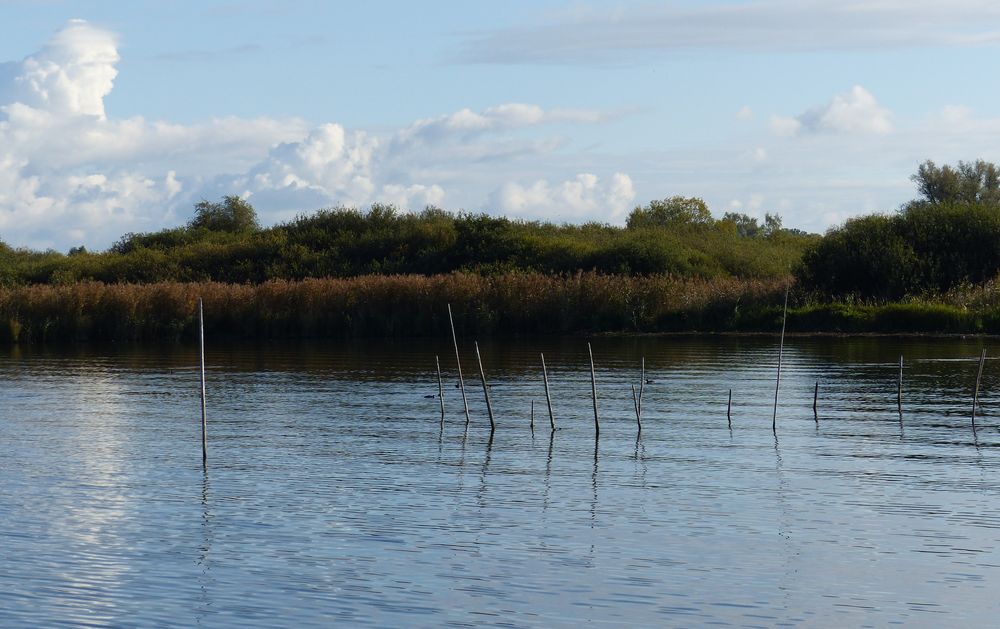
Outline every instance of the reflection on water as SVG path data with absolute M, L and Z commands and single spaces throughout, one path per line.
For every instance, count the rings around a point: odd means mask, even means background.
M 8 351 L 0 366 L 0 626 L 261 626 L 504 626 L 774 624 L 958 626 L 991 624 L 998 608 L 991 586 L 1000 577 L 999 370 L 988 359 L 974 433 L 971 415 L 980 339 L 791 339 L 786 343 L 776 433 L 770 431 L 777 343 L 770 338 L 678 338 L 592 339 L 601 411 L 601 435 L 595 439 L 586 339 L 547 339 L 480 343 L 498 428 L 491 436 L 482 388 L 468 380 L 472 424 L 466 426 L 453 363 L 444 361 L 446 421 L 441 425 L 434 357 L 452 355 L 446 341 L 210 347 L 209 468 L 201 469 L 197 360 L 192 347 Z M 544 352 L 558 431 L 549 431 L 539 352 Z M 647 364 L 639 435 L 632 394 L 642 357 Z M 902 415 L 896 408 L 898 355 L 904 355 Z M 542 413 L 535 431 L 529 425 L 532 401 Z M 732 389 L 732 427 L 727 420 L 728 390 Z

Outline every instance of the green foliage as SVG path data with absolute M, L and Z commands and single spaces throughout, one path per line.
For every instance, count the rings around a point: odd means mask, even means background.
M 701 198 L 674 196 L 663 200 L 654 200 L 644 207 L 636 207 L 630 214 L 627 220 L 627 225 L 629 229 L 649 227 L 676 227 L 686 225 L 708 225 L 712 220 L 711 214 L 706 203 Z
M 841 228 L 829 231 L 824 238 L 805 251 L 797 277 L 804 286 L 829 295 L 871 297 L 883 299 L 898 299 L 907 294 L 918 285 L 915 277 L 917 258 L 911 243 L 905 241 L 900 228 L 900 216 L 871 215 L 849 220 Z
M 435 274 L 464 271 L 488 275 L 525 271 L 559 274 L 589 271 L 630 275 L 671 274 L 681 277 L 729 277 L 762 278 L 785 277 L 813 236 L 776 231 L 767 238 L 745 238 L 722 222 L 706 221 L 646 225 L 627 229 L 603 224 L 567 225 L 521 221 L 475 213 L 451 214 L 433 206 L 419 213 L 404 213 L 391 206 L 376 204 L 366 212 L 351 208 L 326 209 L 267 229 L 216 229 L 212 219 L 242 205 L 238 197 L 226 197 L 221 204 L 199 204 L 197 216 L 189 225 L 146 234 L 126 234 L 105 253 L 75 251 L 73 255 L 0 250 L 0 281 L 8 284 L 67 283 L 86 281 L 145 283 L 171 281 L 263 282 L 268 280 L 358 276 L 368 274 Z
M 912 203 L 921 204 L 1000 204 L 1000 169 L 994 164 L 980 160 L 969 162 L 960 161 L 956 167 L 947 166 L 939 167 L 932 161 L 928 160 L 920 165 L 917 172 L 910 178 L 916 183 L 922 198 Z
M 727 225 L 731 224 L 736 234 L 745 238 L 754 238 L 763 235 L 763 231 L 756 218 L 740 213 L 729 212 L 724 215 L 721 221 L 722 224 Z
M 721 227 L 734 230 L 736 234 L 745 238 L 774 237 L 784 232 L 780 215 L 765 213 L 764 223 L 760 226 L 757 219 L 746 214 L 729 212 L 725 214 L 719 223 Z M 791 230 L 800 235 L 807 235 L 806 233 L 796 230 Z
M 259 225 L 254 208 L 247 202 L 235 194 L 223 197 L 222 201 L 215 203 L 203 200 L 195 205 L 195 216 L 188 225 L 193 229 L 202 229 L 234 233 L 249 232 L 259 230 Z
M 938 167 L 931 161 L 923 163 L 913 177 L 923 198 L 907 203 L 900 212 L 891 216 L 873 215 L 850 220 L 807 248 L 797 274 L 803 286 L 832 298 L 851 296 L 863 299 L 898 300 L 906 297 L 946 292 L 959 285 L 983 283 L 1000 273 L 1000 170 L 994 165 L 981 160 L 973 163 L 959 162 L 957 167 Z

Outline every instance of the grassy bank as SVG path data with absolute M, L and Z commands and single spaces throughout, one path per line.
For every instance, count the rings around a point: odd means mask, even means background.
M 195 337 L 197 298 L 205 299 L 207 333 L 215 338 L 352 338 L 386 336 L 431 336 L 448 334 L 445 304 L 452 303 L 460 335 L 476 335 L 689 332 L 773 332 L 779 329 L 785 280 L 685 279 L 662 275 L 636 277 L 586 273 L 556 276 L 531 273 L 514 273 L 491 276 L 456 273 L 432 276 L 404 275 L 294 281 L 277 280 L 258 284 L 197 283 L 107 284 L 94 282 L 0 288 L 0 342 L 39 342 L 177 340 Z M 1000 298 L 997 291 L 981 287 L 973 291 L 951 293 L 939 300 L 889 304 L 803 303 L 794 291 L 787 329 L 794 332 L 846 332 L 1000 333 Z

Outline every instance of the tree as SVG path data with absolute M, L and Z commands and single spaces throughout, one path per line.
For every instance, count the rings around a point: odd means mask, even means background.
M 1000 205 L 1000 169 L 994 164 L 980 159 L 973 162 L 959 161 L 957 167 L 948 166 L 938 167 L 932 160 L 927 160 L 918 167 L 918 171 L 910 179 L 916 183 L 922 198 L 909 203 L 905 209 L 923 204 L 959 203 L 964 204 L 982 203 L 992 205 Z
M 782 220 L 779 214 L 775 214 L 765 213 L 764 224 L 762 231 L 766 237 L 771 237 L 776 235 L 782 231 Z
M 630 214 L 627 220 L 628 228 L 648 227 L 655 226 L 664 227 L 686 225 L 704 225 L 712 222 L 711 214 L 705 202 L 701 198 L 674 196 L 663 200 L 653 200 L 645 207 L 636 207 Z
M 737 235 L 748 238 L 754 238 L 761 235 L 761 228 L 756 218 L 743 213 L 727 212 L 722 219 L 722 223 L 731 223 L 735 228 Z
M 255 209 L 248 202 L 236 195 L 223 196 L 221 201 L 215 203 L 203 200 L 195 205 L 195 216 L 189 223 L 189 228 L 236 233 L 255 231 L 260 229 Z

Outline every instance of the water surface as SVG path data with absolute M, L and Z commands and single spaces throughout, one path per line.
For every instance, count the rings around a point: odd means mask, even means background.
M 480 344 L 497 420 L 492 438 L 471 341 L 462 345 L 471 421 L 466 427 L 452 349 L 445 340 L 219 347 L 209 344 L 209 467 L 201 467 L 197 356 L 189 347 L 3 351 L 0 373 L 0 626 L 505 626 L 882 626 L 892 623 L 931 627 L 993 624 L 999 606 L 994 592 L 1000 580 L 1000 459 L 997 411 L 1000 371 L 988 360 L 976 433 L 969 422 L 981 339 L 791 339 L 786 346 L 775 436 L 771 429 L 777 342 L 768 338 L 593 339 L 601 426 L 595 439 L 586 339 L 497 341 Z M 629 385 L 639 383 L 640 358 L 646 360 L 642 433 L 638 434 Z M 538 352 L 545 351 L 558 430 L 550 433 Z M 440 423 L 434 355 L 445 369 L 445 423 Z M 896 409 L 897 360 L 905 355 L 902 419 Z M 731 430 L 725 414 L 729 389 L 733 397 Z M 818 415 L 812 415 L 813 390 L 819 381 Z M 535 432 L 528 426 L 534 400 Z

